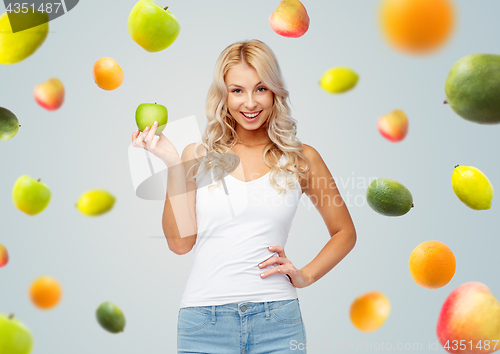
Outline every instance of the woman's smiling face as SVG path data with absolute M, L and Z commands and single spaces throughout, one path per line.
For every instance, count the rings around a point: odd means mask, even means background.
M 273 106 L 273 100 L 274 94 L 265 86 L 254 68 L 242 63 L 241 63 L 228 70 L 225 78 L 225 82 L 228 92 L 227 104 L 229 112 L 239 125 L 246 130 L 254 130 L 259 128 L 265 123 L 269 116 Z

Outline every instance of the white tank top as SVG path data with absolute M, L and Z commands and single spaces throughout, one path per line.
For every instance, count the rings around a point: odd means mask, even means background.
M 219 305 L 231 303 L 287 300 L 297 298 L 296 289 L 285 274 L 277 273 L 262 279 L 259 275 L 277 265 L 272 265 L 265 268 L 258 268 L 259 264 L 276 253 L 268 250 L 268 246 L 278 245 L 285 247 L 288 235 L 302 192 L 299 182 L 291 189 L 287 189 L 286 194 L 279 195 L 279 191 L 273 188 L 269 179 L 270 173 L 250 182 L 242 182 L 226 172 L 219 186 L 215 187 L 216 179 L 212 170 L 196 180 L 198 187 L 196 194 L 196 213 L 198 230 L 196 242 L 193 248 L 193 258 L 191 271 L 181 301 L 180 307 Z M 284 175 L 279 175 L 276 182 L 284 187 L 286 181 Z M 282 155 L 280 161 L 286 157 Z

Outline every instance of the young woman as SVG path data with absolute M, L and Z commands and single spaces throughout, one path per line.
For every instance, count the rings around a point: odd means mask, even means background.
M 193 264 L 179 310 L 177 341 L 178 353 L 212 353 L 217 354 L 306 352 L 306 334 L 296 290 L 313 284 L 339 263 L 355 246 L 356 232 L 347 208 L 326 165 L 317 150 L 296 140 L 296 125 L 287 102 L 288 95 L 276 57 L 270 48 L 261 41 L 251 40 L 232 44 L 222 52 L 216 64 L 214 79 L 209 91 L 206 109 L 208 124 L 201 141 L 187 146 L 180 156 L 169 140 L 162 134 L 155 136 L 157 122 L 141 134 L 137 130 L 132 137 L 134 146 L 144 148 L 162 159 L 168 165 L 168 185 L 162 223 L 169 248 L 176 254 L 186 254 L 193 248 Z M 303 192 L 308 196 L 322 216 L 331 237 L 316 258 L 298 270 L 286 255 L 284 249 L 293 218 Z

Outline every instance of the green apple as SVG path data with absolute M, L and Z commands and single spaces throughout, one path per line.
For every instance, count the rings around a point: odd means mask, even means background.
M 10 139 L 14 137 L 17 133 L 20 125 L 18 119 L 14 113 L 4 107 L 0 107 L 0 140 L 5 141 Z
M 48 205 L 51 199 L 51 192 L 48 186 L 44 183 L 39 180 L 41 179 L 35 180 L 25 174 L 17 179 L 12 192 L 12 196 L 14 204 L 18 209 L 31 216 L 41 213 Z
M 4 354 L 29 354 L 32 350 L 34 342 L 31 332 L 24 324 L 12 315 L 0 314 L 0 353 Z
M 148 52 L 159 52 L 169 47 L 177 38 L 180 32 L 180 25 L 178 20 L 171 11 L 167 9 L 168 7 L 163 7 L 153 0 L 140 0 L 135 5 L 129 14 L 127 26 L 130 37 Z
M 162 105 L 154 103 L 143 103 L 138 106 L 136 112 L 135 116 L 137 125 L 141 132 L 148 126 L 151 127 L 155 121 L 158 121 L 158 126 L 156 130 L 155 135 L 159 135 L 165 128 L 168 120 L 168 112 L 166 107 Z

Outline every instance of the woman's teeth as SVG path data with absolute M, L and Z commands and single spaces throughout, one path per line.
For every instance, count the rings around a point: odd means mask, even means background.
M 244 114 L 246 113 L 241 112 L 245 117 L 250 118 L 254 118 L 260 114 L 260 110 L 259 112 L 251 114 Z

